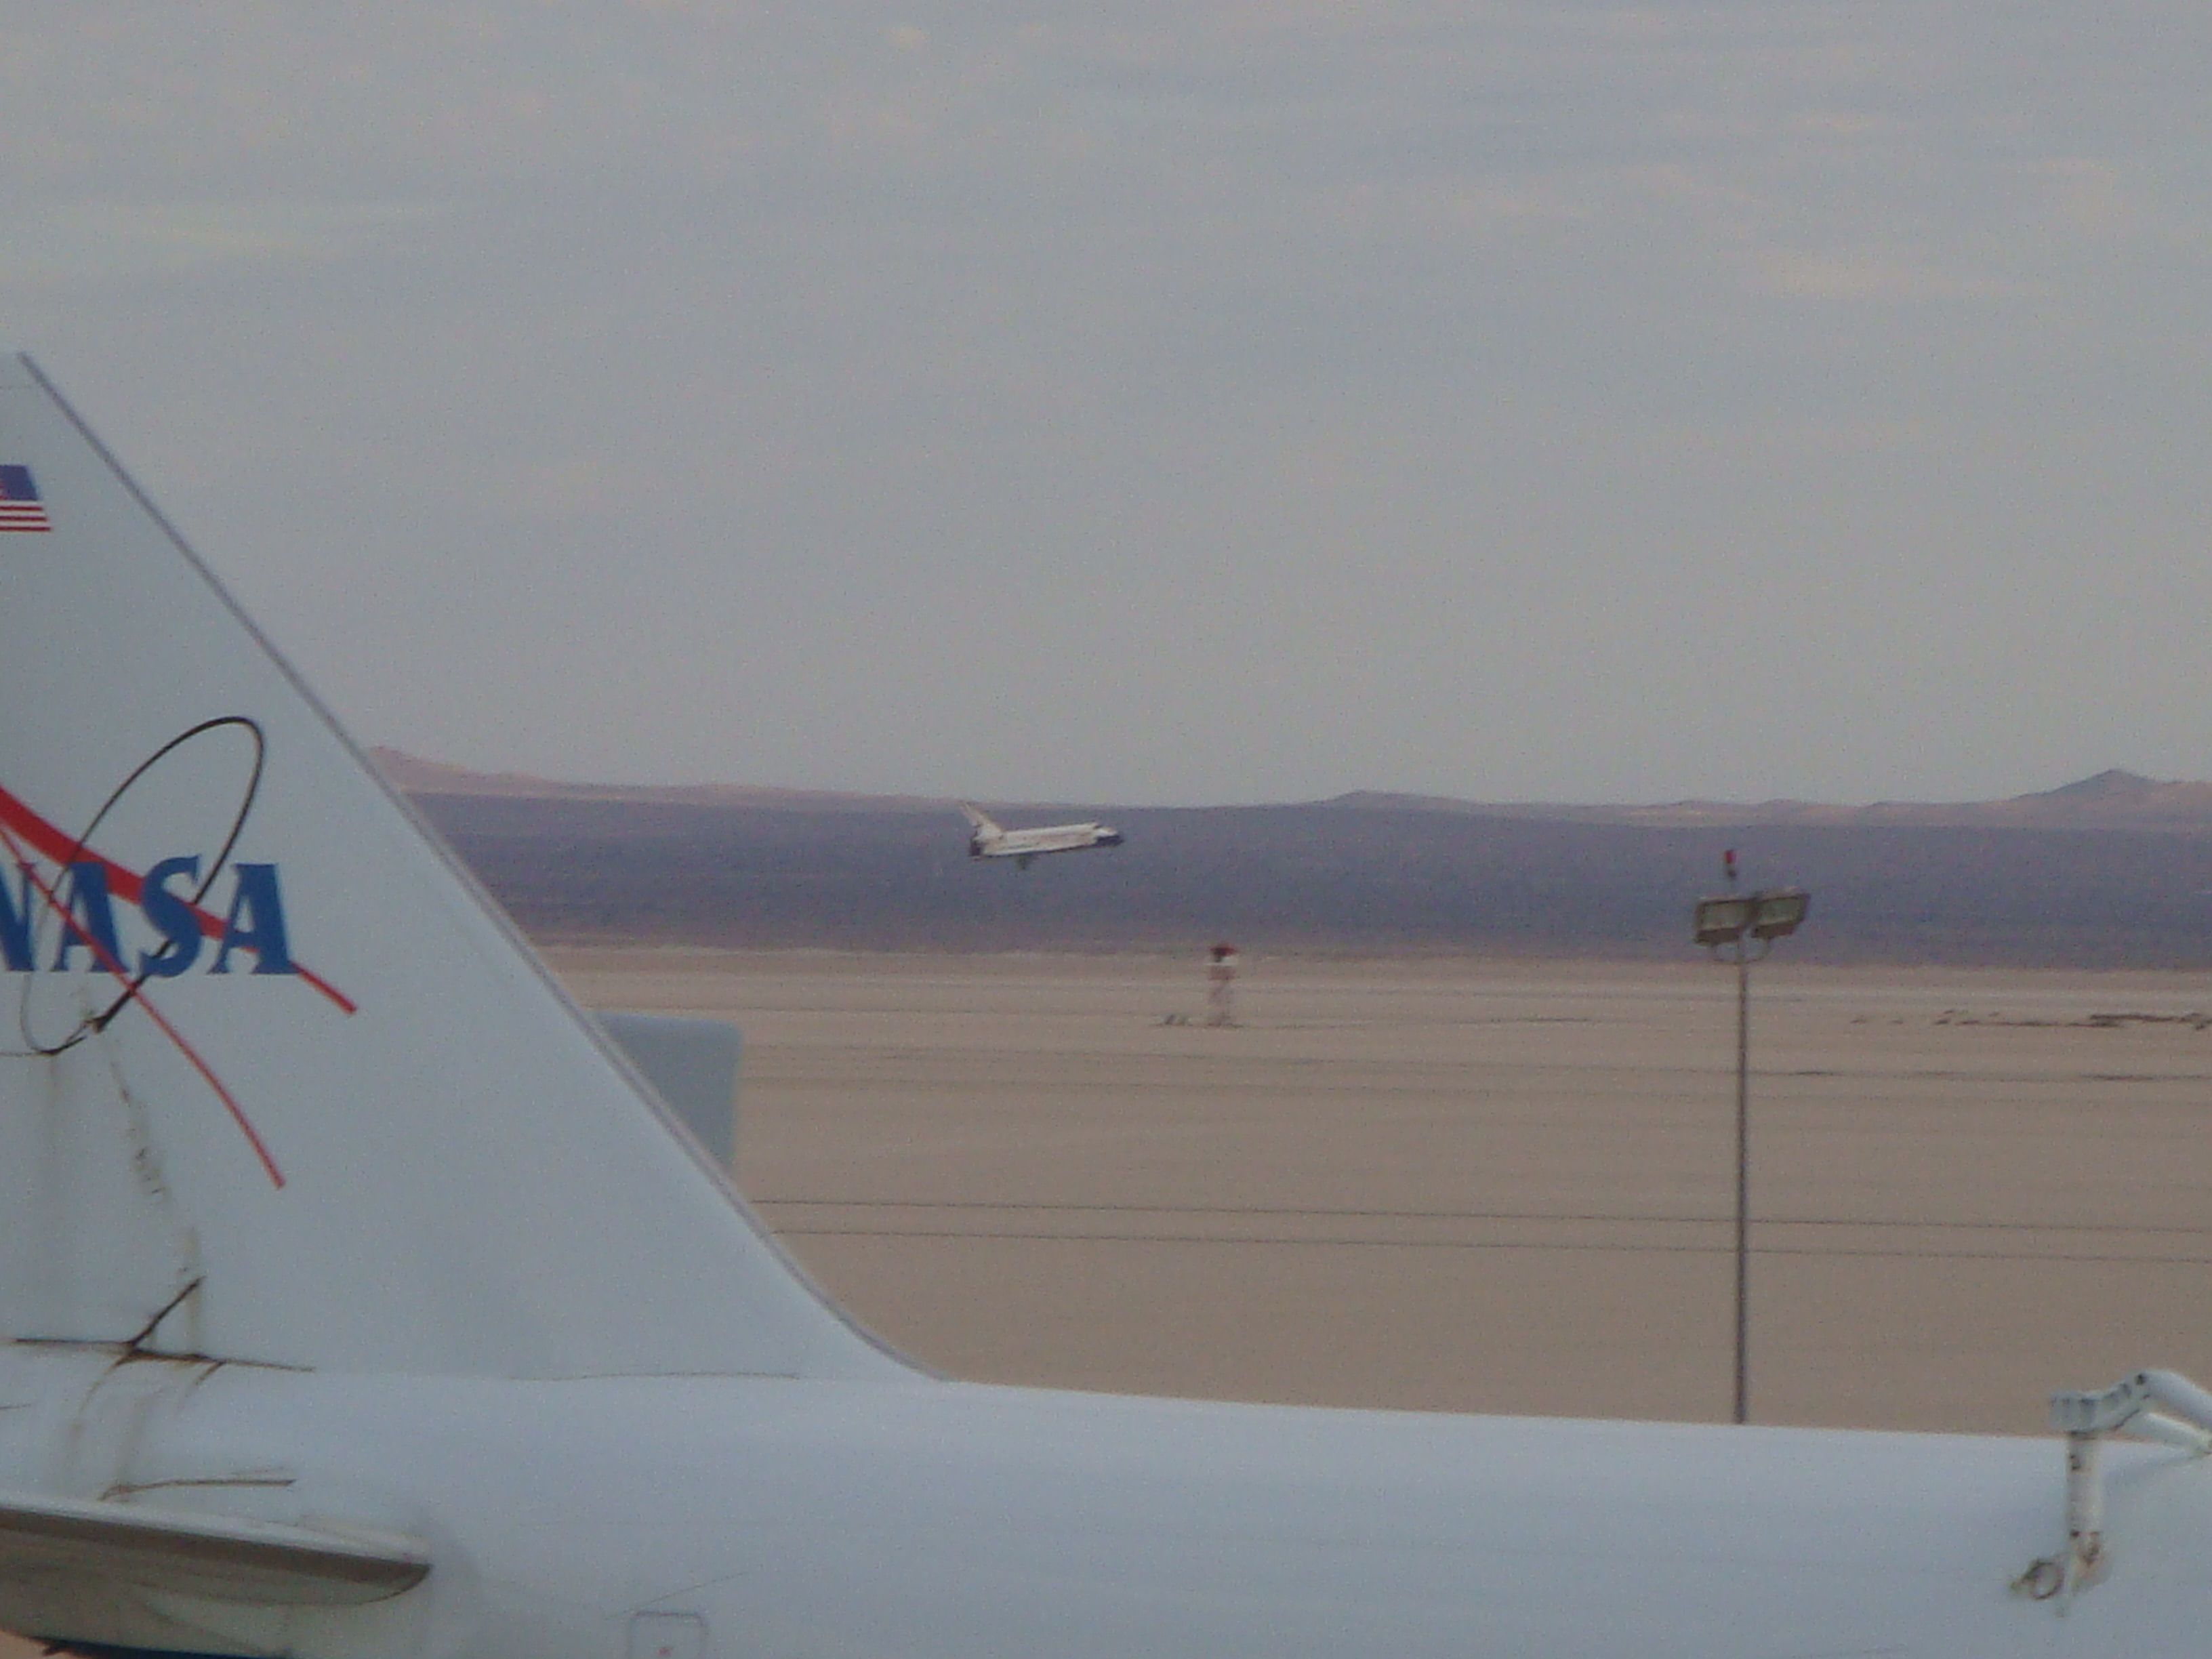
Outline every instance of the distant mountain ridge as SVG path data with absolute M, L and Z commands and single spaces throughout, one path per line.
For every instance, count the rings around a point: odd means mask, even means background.
M 1804 884 L 1814 895 L 1812 920 L 1788 947 L 1792 961 L 2212 969 L 2212 787 L 2109 773 L 2014 800 L 1955 805 L 1685 803 L 1637 807 L 1490 806 L 1428 798 L 1365 795 L 1302 805 L 1194 808 L 1003 807 L 1009 823 L 1109 813 L 1127 844 L 1012 869 L 967 857 L 967 827 L 948 801 L 739 787 L 591 786 L 419 765 L 392 768 L 404 788 L 519 923 L 540 940 L 908 951 L 1197 951 L 1224 937 L 1253 951 L 1686 958 L 1692 906 L 1720 882 L 1722 850 L 1736 848 L 1750 883 Z
M 943 811 L 947 803 L 933 798 L 810 790 L 736 784 L 635 785 L 561 781 L 520 772 L 483 772 L 420 757 L 395 748 L 376 745 L 368 757 L 389 782 L 406 794 L 422 796 L 486 796 L 545 800 L 598 800 L 710 805 L 749 805 L 796 811 Z
M 2118 768 L 2051 789 L 1987 801 L 1833 804 L 1787 799 L 1753 802 L 1691 799 L 1655 804 L 1488 803 L 1439 795 L 1358 790 L 1310 804 L 1318 808 L 1351 811 L 1432 811 L 1477 817 L 1675 828 L 1777 825 L 2063 828 L 2212 828 L 2212 782 L 2160 781 Z M 475 771 L 380 746 L 370 756 L 388 779 L 408 794 L 750 806 L 800 811 L 940 812 L 954 804 L 951 799 L 730 784 L 629 785 L 558 781 L 521 773 Z M 1009 804 L 1011 812 L 1060 811 L 1054 803 Z M 1096 803 L 1079 810 L 1108 813 L 1129 810 Z
M 1746 825 L 2212 829 L 2212 782 L 2160 781 L 2119 769 L 2111 769 L 2053 789 L 1994 800 L 1947 802 L 1882 801 L 1863 805 L 1844 805 L 1784 799 L 1748 803 L 1693 799 L 1652 805 L 1480 804 L 1436 797 L 1360 791 L 1331 799 L 1325 805 L 1352 808 L 1441 811 L 1492 817 L 1684 828 Z

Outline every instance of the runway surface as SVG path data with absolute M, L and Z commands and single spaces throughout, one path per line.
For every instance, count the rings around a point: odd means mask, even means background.
M 1425 1408 L 1717 1419 L 1729 1413 L 1732 1377 L 1735 977 L 1720 967 L 1248 958 L 1232 1030 L 1171 1022 L 1205 1017 L 1204 969 L 1194 957 L 945 957 L 592 950 L 554 952 L 556 965 L 587 1005 L 729 1017 L 745 1034 L 737 1176 L 764 1218 L 832 1293 L 907 1352 L 958 1376 L 1118 1390 Z M 2212 986 L 2181 975 L 1812 969 L 1777 957 L 1753 979 L 1752 1410 L 1758 1421 L 2039 1432 L 2051 1389 L 2104 1386 L 2139 1365 L 2168 1364 L 2212 1380 Z

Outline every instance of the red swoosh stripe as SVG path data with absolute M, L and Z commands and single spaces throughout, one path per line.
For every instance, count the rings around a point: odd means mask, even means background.
M 64 908 L 57 894 L 29 866 L 12 834 L 0 827 L 0 840 L 24 866 L 32 882 L 73 934 L 91 951 L 95 958 L 125 986 L 126 998 L 136 1002 L 210 1085 L 250 1146 L 275 1188 L 283 1189 L 285 1180 L 262 1138 L 230 1091 L 205 1061 L 145 994 L 143 986 L 127 978 L 124 969 L 67 908 Z
M 143 877 L 85 847 L 36 813 L 10 793 L 0 787 L 0 823 L 52 862 L 60 866 L 74 860 L 97 863 L 104 871 L 111 890 L 132 903 L 141 903 L 145 885 Z M 348 1015 L 357 1012 L 357 1003 L 316 974 L 301 965 L 297 975 Z M 204 936 L 219 939 L 225 931 L 226 922 L 197 906 L 188 906 Z M 121 968 L 110 964 L 112 971 L 123 977 Z

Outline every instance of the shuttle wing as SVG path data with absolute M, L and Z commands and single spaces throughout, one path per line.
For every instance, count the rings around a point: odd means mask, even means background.
M 243 1605 L 336 1607 L 368 1603 L 397 1595 L 421 1582 L 429 1572 L 429 1556 L 416 1541 L 388 1534 L 330 1532 L 233 1517 L 158 1510 L 112 1502 L 0 1492 L 0 1583 L 35 1583 L 50 1593 L 111 1593 L 119 1585 Z

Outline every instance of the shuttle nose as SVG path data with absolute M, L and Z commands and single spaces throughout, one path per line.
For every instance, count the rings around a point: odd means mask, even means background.
M 1103 829 L 1098 837 L 1098 844 L 1106 846 L 1117 847 L 1123 844 L 1124 837 L 1118 830 L 1109 828 Z

